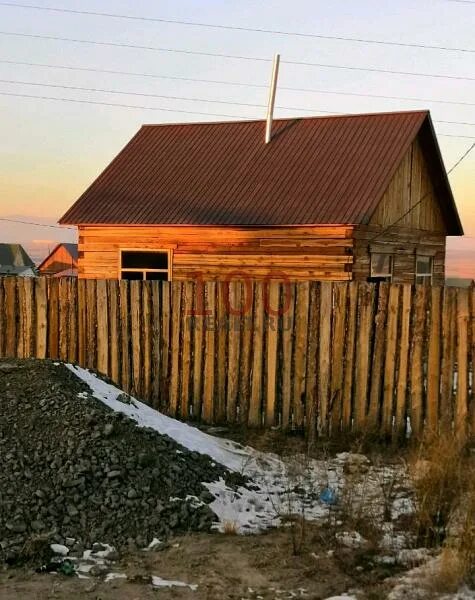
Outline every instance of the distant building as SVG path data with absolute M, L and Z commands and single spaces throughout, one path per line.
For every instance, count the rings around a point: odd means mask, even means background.
M 14 244 L 0 243 L 0 276 L 13 276 L 36 277 L 36 271 L 35 264 L 20 244 Z
M 77 277 L 77 270 L 78 248 L 77 244 L 67 243 L 59 243 L 53 250 L 43 261 L 38 268 L 40 275 L 54 277 Z

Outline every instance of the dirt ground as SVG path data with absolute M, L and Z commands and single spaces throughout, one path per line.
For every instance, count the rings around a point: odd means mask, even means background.
M 186 600 L 280 600 L 303 597 L 308 600 L 320 600 L 351 591 L 364 590 L 364 599 L 374 600 L 386 597 L 387 587 L 383 580 L 394 573 L 371 562 L 371 553 L 345 549 L 330 551 L 330 547 L 335 545 L 330 532 L 323 528 L 309 525 L 305 535 L 305 541 L 299 555 L 293 555 L 290 529 L 274 530 L 261 535 L 243 536 L 216 534 L 195 534 L 173 539 L 169 548 L 158 552 L 142 552 L 122 558 L 112 569 L 114 573 L 126 573 L 127 580 L 118 579 L 107 583 L 98 578 L 81 579 L 52 574 L 38 574 L 27 568 L 0 571 L 0 600 L 59 600 L 74 599 L 111 600 L 181 599 Z M 152 575 L 166 579 L 199 585 L 195 592 L 187 588 L 153 589 L 150 581 Z

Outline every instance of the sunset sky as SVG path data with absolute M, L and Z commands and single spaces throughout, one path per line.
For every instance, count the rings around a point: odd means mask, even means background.
M 237 1 L 186 0 L 178 3 L 122 0 L 35 1 L 38 6 L 284 31 L 463 49 L 471 52 L 332 40 L 311 37 L 199 27 L 155 21 L 63 13 L 24 8 L 0 4 L 0 242 L 22 242 L 37 260 L 59 240 L 74 241 L 75 230 L 12 223 L 1 218 L 53 225 L 143 123 L 224 120 L 228 116 L 264 118 L 271 64 L 265 60 L 248 60 L 162 51 L 166 49 L 269 59 L 278 51 L 282 57 L 276 116 L 306 116 L 331 112 L 365 112 L 430 108 L 446 165 L 449 169 L 475 141 L 475 3 L 452 0 L 363 0 L 354 3 L 347 0 Z M 475 277 L 475 151 L 449 176 L 467 237 L 449 240 L 448 276 Z M 343 69 L 344 66 L 428 74 L 447 77 L 427 77 Z M 252 84 L 263 88 L 151 77 L 138 74 Z M 120 44 L 113 46 L 10 35 L 25 34 Z M 416 98 L 421 100 L 371 98 L 323 92 L 340 92 Z M 133 108 L 69 102 L 64 99 L 138 106 Z M 284 61 L 300 61 L 339 66 L 335 68 L 289 64 Z M 17 97 L 10 94 L 49 97 L 63 100 Z M 163 49 L 158 50 L 130 48 L 131 44 Z M 288 90 L 284 87 L 318 90 L 313 92 Z M 46 86 L 82 87 L 89 91 Z M 126 72 L 130 74 L 105 74 L 104 70 Z M 240 106 L 232 103 L 258 104 L 263 106 Z M 150 94 L 176 97 L 172 98 L 149 97 Z

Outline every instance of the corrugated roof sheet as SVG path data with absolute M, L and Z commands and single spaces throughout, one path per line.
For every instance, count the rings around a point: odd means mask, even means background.
M 0 243 L 0 267 L 12 267 L 17 268 L 34 267 L 34 263 L 21 245 L 19 244 Z
M 400 161 L 426 120 L 430 122 L 428 111 L 274 120 L 272 142 L 264 144 L 265 121 L 159 125 L 145 125 L 60 220 L 64 224 L 172 224 L 261 226 L 311 224 L 356 224 L 368 222 Z

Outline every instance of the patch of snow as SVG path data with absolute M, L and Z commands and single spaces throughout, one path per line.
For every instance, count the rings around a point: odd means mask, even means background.
M 349 548 L 359 548 L 365 545 L 367 542 L 363 536 L 356 531 L 350 532 L 345 531 L 343 532 L 338 532 L 334 535 L 339 543 Z
M 196 591 L 198 588 L 198 584 L 189 584 L 179 581 L 162 579 L 161 577 L 156 576 L 152 576 L 152 587 L 166 587 L 170 588 L 175 587 L 179 587 L 183 588 L 183 587 L 191 589 L 192 591 Z
M 107 583 L 114 580 L 119 579 L 127 579 L 127 575 L 123 573 L 116 573 L 112 572 L 107 574 L 104 581 Z
M 342 594 L 344 595 L 333 596 L 326 599 L 327 600 L 358 600 L 356 596 L 352 595 Z
M 157 546 L 163 543 L 158 538 L 154 538 L 150 543 L 147 548 L 144 549 L 147 550 L 152 550 Z
M 67 556 L 69 553 L 69 548 L 61 544 L 56 544 L 54 543 L 49 546 L 54 554 L 60 556 Z

